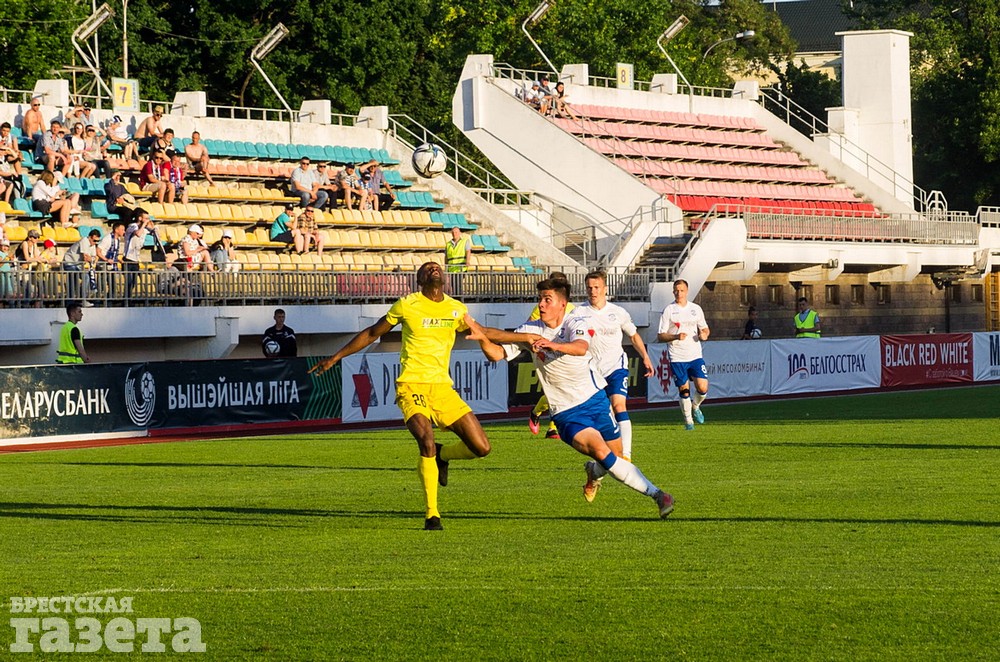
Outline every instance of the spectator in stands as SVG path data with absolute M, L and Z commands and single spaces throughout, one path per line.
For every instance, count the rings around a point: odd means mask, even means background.
M 189 227 L 188 233 L 181 242 L 181 251 L 184 259 L 189 270 L 193 270 L 200 269 L 204 271 L 213 271 L 213 265 L 209 249 L 202 238 L 204 233 L 202 228 L 199 224 L 195 224 Z
M 461 229 L 457 226 L 453 226 L 451 230 L 451 239 L 445 243 L 445 261 L 447 272 L 453 273 L 466 272 L 471 262 L 472 243 L 470 239 L 462 236 Z
M 367 191 L 361 185 L 360 179 L 356 174 L 354 164 L 350 163 L 345 165 L 344 170 L 338 174 L 337 179 L 338 186 L 340 187 L 347 210 L 353 209 L 353 200 L 356 196 L 359 201 L 359 208 L 364 208 L 367 202 Z
M 578 119 L 571 111 L 566 101 L 565 88 L 564 83 L 560 81 L 556 85 L 553 95 L 546 96 L 541 105 L 540 112 L 546 115 L 550 114 L 556 117 L 562 117 L 566 116 L 575 121 Z
M 127 160 L 130 159 L 138 159 L 138 147 L 136 142 L 130 138 L 120 116 L 116 115 L 111 118 L 106 128 L 106 138 L 105 147 L 108 148 L 112 145 L 118 145 L 122 150 L 122 157 Z
M 8 304 L 13 305 L 13 301 L 16 291 L 13 273 L 13 267 L 15 264 L 15 257 L 11 255 L 10 242 L 6 237 L 0 238 L 0 307 L 6 307 Z
M 532 82 L 531 87 L 523 92 L 523 98 L 524 102 L 533 108 L 537 110 L 540 108 L 542 98 L 542 94 L 540 90 L 540 84 L 537 80 Z
M 32 191 L 32 200 L 33 208 L 45 215 L 51 214 L 52 218 L 50 222 L 58 221 L 62 227 L 74 227 L 81 211 L 79 207 L 79 193 L 69 194 L 55 183 L 55 175 L 50 171 L 44 171 L 34 185 Z
M 286 204 L 285 209 L 273 222 L 270 231 L 270 241 L 284 243 L 290 245 L 294 245 L 296 252 L 302 253 L 304 240 L 298 228 L 295 220 L 292 216 L 295 208 L 294 204 Z
M 298 167 L 291 172 L 291 194 L 300 198 L 300 206 L 312 205 L 317 208 L 322 208 L 326 203 L 329 197 L 327 191 L 320 189 L 318 173 L 310 168 L 311 162 L 308 157 L 303 157 Z
M 234 273 L 240 270 L 241 265 L 237 258 L 233 230 L 225 229 L 220 239 L 211 247 L 210 252 L 217 271 L 228 273 Z
M 21 162 L 22 158 L 17 138 L 12 133 L 12 128 L 10 122 L 3 122 L 0 126 L 0 157 L 2 157 L 2 162 L 0 162 L 0 172 L 6 178 L 8 174 L 20 178 L 23 171 Z
M 377 210 L 387 210 L 393 205 L 396 200 L 396 195 L 391 186 L 386 179 L 384 173 L 377 160 L 373 159 L 364 165 L 370 176 L 369 189 L 375 197 L 373 204 L 373 209 Z M 382 193 L 383 187 L 387 193 Z
M 134 137 L 138 145 L 138 149 L 140 154 L 150 150 L 150 147 L 159 139 L 163 137 L 163 130 L 161 124 L 161 119 L 163 115 L 164 109 L 161 105 L 154 106 L 152 115 L 144 120 L 137 129 Z
M 39 252 L 35 270 L 36 283 L 40 300 L 46 300 L 46 295 L 52 294 L 56 294 L 58 290 L 57 284 L 48 274 L 57 269 L 60 265 L 60 260 L 58 255 L 55 241 L 51 239 L 45 239 Z
M 121 273 L 125 250 L 125 243 L 124 238 L 126 230 L 126 221 L 120 220 L 112 223 L 112 230 L 101 239 L 96 248 L 97 268 L 99 275 L 99 288 L 102 295 L 113 298 L 118 296 Z
M 151 151 L 163 151 L 167 153 L 174 150 L 174 146 L 173 142 L 174 138 L 174 131 L 170 127 L 164 130 L 162 137 L 155 140 L 150 150 Z
M 48 172 L 54 172 L 57 167 L 62 171 L 64 175 L 68 174 L 68 170 L 69 164 L 65 156 L 60 150 L 61 147 L 59 134 L 62 128 L 62 124 L 57 120 L 52 120 L 50 124 L 50 131 L 46 132 L 41 138 L 40 145 L 41 147 L 40 154 L 36 154 L 36 162 L 43 164 Z
M 180 299 L 174 305 L 200 305 L 204 297 L 204 292 L 202 287 L 191 279 L 176 266 L 178 259 L 178 254 L 174 245 L 170 245 L 165 253 L 165 268 L 158 278 L 157 291 L 164 296 Z
M 322 256 L 325 241 L 322 233 L 318 230 L 315 215 L 315 209 L 311 206 L 307 206 L 303 212 L 297 219 L 297 227 L 300 233 L 303 248 L 299 253 L 309 253 L 310 241 L 315 242 L 317 249 L 317 254 Z
M 757 309 L 753 306 L 749 306 L 747 314 L 747 319 L 742 337 L 743 340 L 752 339 L 758 339 L 762 336 L 760 328 L 757 325 Z
M 125 272 L 125 305 L 129 306 L 137 281 L 138 275 L 140 270 L 141 252 L 145 244 L 145 239 L 154 229 L 154 223 L 146 210 L 142 208 L 136 208 L 132 214 L 132 221 L 125 230 L 123 267 Z
M 77 364 L 90 363 L 91 359 L 85 350 L 83 341 L 84 337 L 78 326 L 83 317 L 82 304 L 78 302 L 71 302 L 66 305 L 68 320 L 61 328 L 56 360 L 57 364 Z
M 95 164 L 86 160 L 85 153 L 87 145 L 83 124 L 77 123 L 72 126 L 72 132 L 64 138 L 61 150 L 68 163 L 67 174 L 71 173 L 77 177 L 90 178 L 98 168 Z
M 185 148 L 185 155 L 188 163 L 195 173 L 203 176 L 209 185 L 215 185 L 209 173 L 209 165 L 210 157 L 208 149 L 201 141 L 201 134 L 195 130 L 192 134 L 191 141 Z
M 97 126 L 90 125 L 85 128 L 83 157 L 87 163 L 93 165 L 95 173 L 99 171 L 101 176 L 109 178 L 111 170 L 110 165 L 107 159 L 107 154 L 105 143 L 98 134 Z
M 136 200 L 122 183 L 122 176 L 120 171 L 116 170 L 111 170 L 109 181 L 104 185 L 106 205 L 109 213 L 122 216 L 125 213 L 130 213 L 136 206 Z
M 276 309 L 273 317 L 275 324 L 265 330 L 262 340 L 262 348 L 265 358 L 293 358 L 297 356 L 297 341 L 294 330 L 284 324 L 287 315 L 283 309 Z
M 184 204 L 188 204 L 188 194 L 186 188 L 185 174 L 182 167 L 181 154 L 171 149 L 166 152 L 166 155 L 169 159 L 170 170 L 169 171 L 169 180 L 175 191 L 175 199 Z
M 16 187 L 15 180 L 0 169 L 0 199 L 9 204 L 11 200 L 11 198 L 15 196 Z M 2 167 L 2 162 L 0 162 L 0 167 Z
M 173 185 L 170 181 L 170 167 L 166 161 L 166 157 L 163 151 L 157 151 L 152 153 L 151 157 L 143 166 L 140 172 L 139 183 L 143 190 L 155 194 L 158 203 L 170 203 L 174 202 L 175 191 Z
M 539 94 L 543 97 L 554 95 L 551 87 L 550 86 L 550 79 L 547 74 L 543 74 L 540 80 L 539 90 Z
M 26 239 L 20 243 L 15 251 L 15 256 L 18 266 L 23 301 L 23 305 L 37 308 L 41 308 L 41 300 L 37 298 L 39 292 L 36 282 L 35 271 L 40 261 L 41 249 L 38 244 L 40 233 L 36 228 L 28 231 Z
M 317 173 L 317 177 L 319 181 L 319 189 L 326 192 L 328 196 L 327 203 L 327 208 L 332 208 L 334 201 L 342 197 L 339 185 L 336 180 L 336 176 L 331 180 L 330 175 L 330 171 L 327 163 L 323 162 L 316 165 Z
M 68 112 L 64 118 L 67 126 L 72 126 L 77 123 L 83 124 L 85 127 L 89 120 L 88 116 L 89 112 L 85 113 L 83 104 L 77 103 L 70 112 Z
M 40 111 L 41 97 L 33 97 L 30 102 L 30 109 L 26 111 L 22 120 L 22 132 L 24 136 L 31 138 L 34 142 L 34 155 L 37 162 L 42 153 L 41 149 L 42 143 L 42 137 L 45 123 Z
M 793 319 L 796 338 L 821 338 L 820 319 L 818 313 L 810 308 L 807 297 L 799 297 L 797 300 L 797 313 Z
M 83 301 L 83 307 L 89 307 L 93 305 L 85 300 L 90 290 L 89 281 L 85 288 L 82 273 L 86 269 L 92 269 L 97 260 L 96 254 L 97 246 L 101 238 L 101 231 L 95 228 L 91 230 L 87 236 L 82 238 L 68 249 L 64 255 L 62 265 L 64 271 L 68 272 L 68 291 L 70 297 L 77 297 Z

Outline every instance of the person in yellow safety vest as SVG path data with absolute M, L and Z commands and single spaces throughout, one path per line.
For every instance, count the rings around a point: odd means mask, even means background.
M 82 304 L 78 302 L 72 302 L 66 305 L 68 320 L 63 326 L 60 333 L 56 362 L 60 364 L 76 364 L 89 363 L 91 360 L 84 348 L 82 332 L 77 325 L 83 318 Z
M 452 238 L 446 243 L 445 248 L 446 266 L 447 272 L 455 273 L 460 272 L 466 272 L 470 264 L 470 260 L 472 248 L 472 243 L 470 239 L 462 236 L 461 229 L 454 225 L 451 230 Z
M 797 313 L 794 317 L 795 331 L 795 338 L 821 338 L 820 317 L 814 310 L 810 309 L 808 301 L 804 296 L 797 299 Z

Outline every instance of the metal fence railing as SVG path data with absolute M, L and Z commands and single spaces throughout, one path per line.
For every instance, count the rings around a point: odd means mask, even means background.
M 105 271 L 87 272 L 54 270 L 43 272 L 25 270 L 1 273 L 0 302 L 9 307 L 60 307 L 71 301 L 86 301 L 96 306 L 131 307 L 216 305 L 280 305 L 386 303 L 417 290 L 415 272 L 339 272 L 284 269 L 280 271 L 194 272 L 148 268 L 137 272 Z M 448 274 L 446 291 L 468 303 L 513 303 L 530 302 L 536 300 L 536 284 L 546 274 L 510 271 Z M 608 272 L 609 288 L 618 301 L 640 301 L 648 297 L 649 273 L 619 269 Z M 567 273 L 575 291 L 582 294 L 586 270 L 577 265 L 554 267 Z
M 838 158 L 848 165 L 857 164 L 865 177 L 876 182 L 886 182 L 892 192 L 903 191 L 911 192 L 913 200 L 913 208 L 920 212 L 928 210 L 932 197 L 931 192 L 926 191 L 862 148 L 839 133 L 832 131 L 826 122 L 819 118 L 778 90 L 770 88 L 762 88 L 757 101 L 764 109 L 783 120 L 788 125 L 812 139 L 817 135 L 828 134 L 836 135 L 835 143 L 839 150 Z

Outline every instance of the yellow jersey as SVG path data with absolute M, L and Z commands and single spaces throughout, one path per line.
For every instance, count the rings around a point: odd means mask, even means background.
M 396 382 L 406 383 L 453 384 L 449 372 L 450 353 L 454 344 L 456 333 L 468 330 L 464 317 L 468 309 L 464 304 L 446 295 L 441 302 L 431 301 L 419 291 L 396 301 L 386 315 L 387 322 L 393 326 L 402 323 L 401 372 Z
M 538 305 L 536 305 L 530 315 L 527 321 L 535 321 L 540 319 L 540 311 Z M 565 310 L 567 316 L 575 309 L 575 305 L 570 302 L 567 302 L 566 311 Z

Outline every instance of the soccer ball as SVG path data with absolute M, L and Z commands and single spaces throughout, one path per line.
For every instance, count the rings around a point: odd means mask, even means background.
M 447 166 L 447 158 L 442 148 L 432 143 L 424 143 L 415 149 L 412 156 L 412 165 L 417 174 L 426 178 L 432 178 L 436 177 L 444 172 Z
M 759 339 L 762 337 L 762 333 L 760 329 L 759 328 L 755 328 L 750 332 L 750 337 L 753 339 Z
M 264 344 L 264 351 L 267 356 L 272 357 L 277 357 L 281 350 L 280 344 L 274 339 L 268 339 Z

